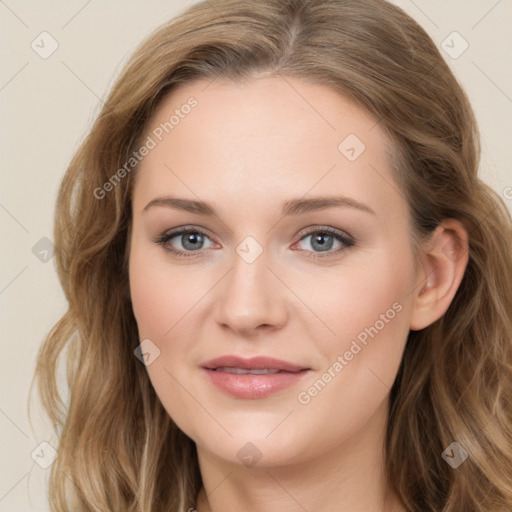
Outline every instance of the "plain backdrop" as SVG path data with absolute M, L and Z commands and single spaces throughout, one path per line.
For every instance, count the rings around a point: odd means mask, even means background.
M 121 1 L 109 0 L 26 1 L 17 0 L 0 1 L 0 145 L 1 151 L 0 224 L 2 228 L 0 282 L 1 339 L 0 376 L 0 512 L 49 511 L 45 488 L 49 471 L 42 466 L 52 450 L 45 443 L 56 446 L 56 440 L 36 403 L 33 430 L 29 423 L 27 413 L 28 388 L 33 374 L 36 354 L 44 336 L 65 311 L 66 303 L 57 278 L 51 252 L 45 253 L 52 239 L 54 208 L 58 186 L 72 156 L 89 128 L 121 67 L 138 44 L 158 26 L 194 2 L 179 0 Z M 433 38 L 470 97 L 481 130 L 483 151 L 481 167 L 481 177 L 503 196 L 512 210 L 511 136 L 512 132 L 511 0 L 395 0 L 397 4 L 419 22 Z M 57 45 L 56 50 L 49 56 L 44 55 Z

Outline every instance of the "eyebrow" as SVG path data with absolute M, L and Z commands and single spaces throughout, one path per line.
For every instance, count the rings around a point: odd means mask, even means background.
M 302 198 L 292 199 L 283 203 L 282 210 L 282 216 L 287 216 L 298 215 L 335 207 L 353 208 L 371 214 L 376 215 L 373 209 L 366 205 L 352 198 L 341 196 L 320 196 L 306 199 Z M 154 207 L 163 207 L 175 209 L 206 216 L 219 216 L 214 206 L 207 202 L 168 196 L 162 196 L 152 200 L 144 207 L 143 213 Z

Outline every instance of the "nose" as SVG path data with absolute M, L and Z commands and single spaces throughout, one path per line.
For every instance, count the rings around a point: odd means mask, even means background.
M 249 262 L 235 253 L 233 259 L 233 268 L 218 287 L 216 315 L 216 321 L 224 329 L 229 329 L 241 336 L 250 336 L 261 330 L 270 331 L 282 328 L 286 323 L 288 316 L 286 287 L 276 275 L 276 271 L 269 268 L 265 251 L 255 261 Z

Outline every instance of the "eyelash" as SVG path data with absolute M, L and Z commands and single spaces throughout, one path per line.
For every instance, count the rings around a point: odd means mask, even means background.
M 299 242 L 305 238 L 314 234 L 327 234 L 332 236 L 344 245 L 342 247 L 333 251 L 328 252 L 324 255 L 318 252 L 306 251 L 312 254 L 306 256 L 317 260 L 331 258 L 346 250 L 346 249 L 355 245 L 354 239 L 348 235 L 342 232 L 326 226 L 320 226 L 302 234 Z M 166 245 L 169 240 L 178 236 L 188 233 L 198 233 L 211 238 L 206 231 L 198 227 L 186 227 L 170 232 L 165 232 L 155 238 L 154 242 L 164 247 L 164 249 L 172 253 L 181 258 L 197 257 L 200 251 L 183 251 Z

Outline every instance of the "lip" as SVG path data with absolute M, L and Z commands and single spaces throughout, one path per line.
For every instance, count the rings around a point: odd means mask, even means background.
M 206 373 L 212 383 L 222 391 L 237 398 L 250 399 L 264 398 L 274 393 L 298 383 L 311 369 L 293 364 L 289 362 L 270 357 L 263 357 L 243 358 L 232 355 L 227 355 L 206 362 L 201 365 L 202 370 Z M 228 373 L 224 368 L 236 368 L 244 370 L 260 370 L 267 369 L 277 371 L 277 373 L 261 374 L 242 374 Z
M 298 372 L 309 368 L 296 365 L 289 362 L 271 357 L 263 356 L 258 356 L 250 358 L 244 358 L 234 355 L 226 355 L 206 362 L 201 365 L 203 368 L 214 369 L 222 367 L 228 367 L 246 369 L 275 369 L 290 372 Z

